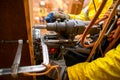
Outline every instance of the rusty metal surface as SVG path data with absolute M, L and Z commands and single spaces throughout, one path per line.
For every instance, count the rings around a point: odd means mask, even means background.
M 0 3 L 0 40 L 16 40 L 21 39 L 26 40 L 28 39 L 27 32 L 25 16 L 24 9 L 24 4 L 23 0 L 1 0 Z M 15 56 L 15 54 L 17 50 L 18 45 L 17 43 L 13 43 L 11 44 L 0 44 L 0 68 L 6 68 L 11 67 L 12 64 Z M 24 42 L 23 47 L 21 61 L 21 62 L 20 66 L 24 66 L 31 65 L 30 58 L 29 46 L 26 42 L 25 44 Z M 11 74 L 6 76 L 0 76 L 0 80 L 30 80 L 34 79 L 32 77 L 28 77 L 21 75 L 16 78 L 17 79 L 12 78 Z

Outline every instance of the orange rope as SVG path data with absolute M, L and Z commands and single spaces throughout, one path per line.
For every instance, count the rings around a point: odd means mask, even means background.
M 120 33 L 119 33 L 117 38 L 116 38 L 111 42 L 107 48 L 104 53 L 108 52 L 114 45 L 118 40 L 120 37 Z
M 115 30 L 111 31 L 109 35 L 108 34 L 107 39 L 109 42 L 113 40 L 113 36 L 115 32 Z
M 55 69 L 57 71 L 57 75 L 58 79 L 56 80 L 60 80 L 60 76 L 58 68 L 58 65 L 52 66 L 50 64 L 48 65 L 44 65 L 47 67 L 47 71 L 39 73 L 30 73 L 28 72 L 22 73 L 26 76 L 40 76 L 48 74 L 51 70 Z
M 101 31 L 99 36 L 93 47 L 91 52 L 89 56 L 86 61 L 90 61 L 91 58 L 94 53 L 95 53 L 96 49 L 104 37 L 104 35 L 110 23 L 114 16 L 116 12 L 117 6 L 119 5 L 120 1 L 120 0 L 117 0 L 113 8 L 113 9 L 110 14 L 109 18 L 104 22 L 102 31 Z
M 97 24 L 102 21 L 108 18 L 108 16 L 104 16 L 103 18 L 99 19 L 94 23 Z
M 87 45 L 84 43 L 85 39 L 86 36 L 88 32 L 92 26 L 98 18 L 98 16 L 99 16 L 101 12 L 104 7 L 107 0 L 103 0 L 101 5 L 100 6 L 100 7 L 94 17 L 91 22 L 88 26 L 83 33 L 83 36 L 81 40 L 81 43 L 83 46 L 89 48 L 87 47 L 91 47 L 95 44 L 94 43 L 89 45 Z
M 112 38 L 112 40 L 109 45 L 106 49 L 104 53 L 108 52 L 112 47 L 113 49 L 114 44 L 117 42 L 120 37 L 120 18 L 119 18 L 117 23 L 118 25 L 116 30 L 114 30 L 114 33 L 111 38 Z
M 111 9 L 109 9 L 104 15 L 104 17 L 97 20 L 96 20 L 95 24 L 97 24 L 102 21 L 108 18 L 111 11 Z
M 114 35 L 113 34 L 113 38 L 117 38 L 117 37 L 120 32 L 120 18 L 119 18 L 117 23 L 118 25 Z

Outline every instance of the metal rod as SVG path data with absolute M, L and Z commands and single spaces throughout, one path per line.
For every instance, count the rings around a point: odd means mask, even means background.
M 12 74 L 10 74 L 14 77 L 18 76 L 17 75 L 18 69 L 20 63 L 21 57 L 22 48 L 23 44 L 23 40 L 18 40 L 18 46 L 16 54 L 14 60 L 12 67 L 11 65 L 12 70 Z
M 43 42 L 44 37 L 42 35 L 41 38 L 41 43 L 42 47 L 43 59 L 43 64 L 48 65 L 49 63 L 49 62 L 48 49 L 47 45 Z
M 45 70 L 47 68 L 43 65 L 35 65 L 33 66 L 25 66 L 19 67 L 17 73 L 31 72 L 39 72 Z M 12 74 L 12 69 L 10 68 L 4 68 L 0 69 L 0 76 L 3 75 L 7 75 Z
M 33 28 L 38 29 L 46 29 L 47 25 L 41 25 L 37 24 L 33 26 Z
M 118 16 L 116 14 L 114 22 L 112 24 L 106 33 L 105 36 L 108 36 L 110 32 L 111 32 L 114 27 L 115 23 L 117 22 Z
M 0 40 L 0 44 L 11 44 L 18 43 L 18 40 Z M 23 44 L 26 43 L 28 43 L 28 40 L 23 40 Z
M 53 43 L 66 42 L 72 42 L 70 41 L 74 42 L 77 42 L 77 40 L 72 40 L 74 41 L 70 40 L 64 39 L 62 40 L 44 40 L 45 43 Z

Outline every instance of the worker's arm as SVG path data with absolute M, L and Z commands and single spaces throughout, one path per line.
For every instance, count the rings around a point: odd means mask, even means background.
M 77 64 L 73 66 L 67 68 L 68 76 L 69 76 L 69 80 L 120 80 L 120 44 L 114 49 L 113 49 L 106 53 L 105 57 L 101 58 L 99 58 L 89 63 L 90 62 L 85 62 Z

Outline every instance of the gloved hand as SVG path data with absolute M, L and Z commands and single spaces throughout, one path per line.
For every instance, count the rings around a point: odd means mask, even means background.
M 69 19 L 69 15 L 66 14 L 62 12 L 52 12 L 48 14 L 46 18 L 45 17 L 46 22 L 51 23 L 57 21 L 61 21 L 62 22 L 67 19 Z

